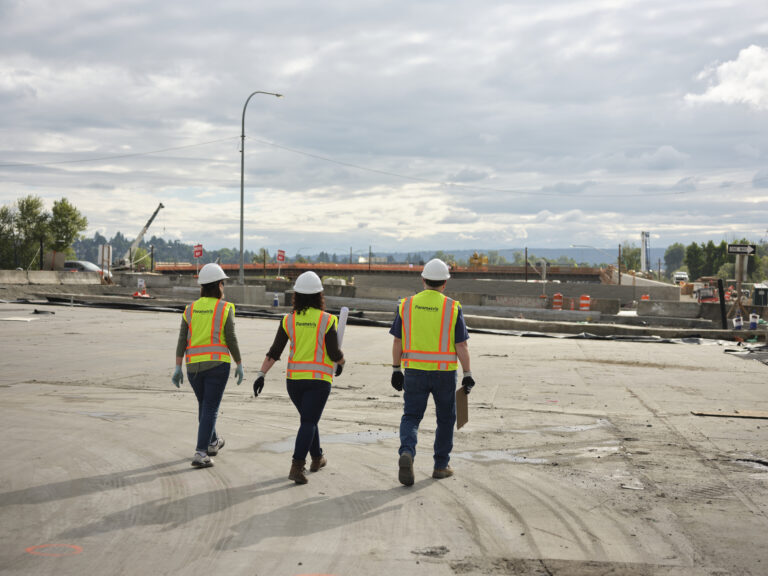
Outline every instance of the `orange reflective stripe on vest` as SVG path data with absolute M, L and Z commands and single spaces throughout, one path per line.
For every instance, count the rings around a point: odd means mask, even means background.
M 319 379 L 331 381 L 333 374 L 333 365 L 327 355 L 325 344 L 325 337 L 333 319 L 332 315 L 318 310 L 319 314 L 316 320 L 316 326 L 310 333 L 308 329 L 303 329 L 302 339 L 311 335 L 313 341 L 311 355 L 306 353 L 309 351 L 304 348 L 300 350 L 299 336 L 296 324 L 297 314 L 293 312 L 284 318 L 283 325 L 291 343 L 289 359 L 287 366 L 287 378 L 292 379 Z M 300 319 L 307 315 L 314 316 L 311 308 L 305 312 Z M 310 324 L 313 318 L 308 317 L 306 322 Z
M 419 306 L 413 296 L 403 300 L 400 307 L 402 324 L 402 335 L 403 349 L 402 358 L 406 367 L 429 370 L 439 370 L 444 371 L 455 370 L 457 358 L 454 341 L 454 330 L 458 312 L 458 302 L 443 296 L 439 302 L 436 296 L 429 296 L 431 306 L 423 306 L 424 310 L 438 311 L 439 305 L 439 325 L 424 325 L 420 322 L 416 327 L 418 331 L 418 339 L 414 334 L 414 305 Z
M 231 362 L 229 350 L 224 340 L 223 333 L 223 327 L 226 320 L 227 307 L 231 304 L 219 299 L 215 303 L 213 309 L 210 313 L 210 320 L 207 320 L 208 311 L 199 300 L 191 304 L 185 309 L 184 318 L 188 325 L 187 346 L 185 357 L 187 364 L 205 361 L 214 361 Z M 201 320 L 197 320 L 203 313 L 207 316 Z M 198 309 L 198 316 L 194 315 L 196 305 Z M 207 327 L 210 321 L 210 328 Z

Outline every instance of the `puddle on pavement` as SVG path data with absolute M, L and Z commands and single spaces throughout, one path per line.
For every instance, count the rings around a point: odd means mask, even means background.
M 467 452 L 460 452 L 452 454 L 452 457 L 467 460 L 478 462 L 510 462 L 517 463 L 538 464 L 547 463 L 548 461 L 542 458 L 529 458 L 521 454 L 525 451 L 516 450 L 483 450 L 485 451 Z
M 516 430 L 510 430 L 514 433 L 525 434 L 530 434 L 546 432 L 580 432 L 597 429 L 610 427 L 611 423 L 605 419 L 599 419 L 591 424 L 567 426 L 555 426 L 532 429 Z
M 332 444 L 372 444 L 380 441 L 398 437 L 400 433 L 387 431 L 365 431 L 365 432 L 325 435 L 321 435 L 321 445 Z M 278 442 L 261 444 L 261 448 L 270 452 L 281 453 L 292 452 L 295 444 L 295 437 Z

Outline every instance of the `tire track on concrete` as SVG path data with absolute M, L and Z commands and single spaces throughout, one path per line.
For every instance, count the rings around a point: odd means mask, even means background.
M 683 446 L 698 456 L 702 464 L 715 472 L 748 510 L 754 514 L 761 517 L 764 521 L 768 521 L 768 515 L 728 478 L 725 472 L 716 461 L 708 457 L 697 447 L 664 416 L 660 412 L 660 407 L 652 405 L 653 401 L 647 398 L 643 398 L 639 392 L 627 386 L 626 390 L 649 412 L 653 415 L 655 419 L 661 422 L 676 439 L 679 446 Z M 713 451 L 717 452 L 716 448 L 713 447 Z

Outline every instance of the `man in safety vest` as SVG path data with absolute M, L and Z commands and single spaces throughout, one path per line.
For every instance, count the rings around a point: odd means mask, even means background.
M 396 391 L 404 391 L 404 410 L 400 426 L 399 481 L 408 487 L 414 483 L 413 461 L 416 453 L 418 428 L 425 412 L 430 394 L 435 402 L 437 425 L 435 434 L 433 479 L 452 477 L 453 471 L 449 465 L 450 455 L 453 445 L 453 428 L 456 421 L 456 378 L 457 358 L 463 369 L 462 385 L 464 393 L 469 394 L 475 383 L 470 370 L 470 359 L 467 341 L 469 337 L 459 302 L 443 295 L 450 274 L 448 266 L 441 259 L 432 259 L 424 267 L 421 275 L 425 289 L 416 295 L 403 299 L 400 303 L 390 331 L 394 338 L 392 351 L 393 365 L 391 384 Z

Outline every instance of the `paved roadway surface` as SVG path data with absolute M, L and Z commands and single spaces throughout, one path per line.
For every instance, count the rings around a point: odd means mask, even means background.
M 0 572 L 4 575 L 157 574 L 206 574 L 289 576 L 320 574 L 338 576 L 519 574 L 530 575 L 762 575 L 768 573 L 768 420 L 701 416 L 690 411 L 768 410 L 768 366 L 724 353 L 725 346 L 547 339 L 476 334 L 469 340 L 477 386 L 470 397 L 470 423 L 456 434 L 452 463 L 457 475 L 441 481 L 430 479 L 434 413 L 431 406 L 422 426 L 414 487 L 397 483 L 397 432 L 402 398 L 389 387 L 391 339 L 383 328 L 349 326 L 344 345 L 349 364 L 335 384 L 320 427 L 329 465 L 300 487 L 287 480 L 298 417 L 286 394 L 279 363 L 268 377 L 263 397 L 252 399 L 250 383 L 278 326 L 275 320 L 240 318 L 236 325 L 245 359 L 246 381 L 239 388 L 230 380 L 217 426 L 227 443 L 211 469 L 190 468 L 196 432 L 196 403 L 188 383 L 179 391 L 170 383 L 179 314 L 0 303 L 1 392 L 0 415 L 6 432 L 0 472 Z

